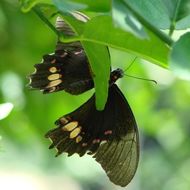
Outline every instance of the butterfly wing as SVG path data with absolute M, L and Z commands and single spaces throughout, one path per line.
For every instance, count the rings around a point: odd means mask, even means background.
M 58 151 L 57 155 L 67 151 L 69 156 L 77 152 L 82 157 L 85 153 L 94 154 L 94 158 L 100 163 L 110 179 L 114 183 L 125 187 L 130 181 L 134 175 L 137 167 L 139 154 L 139 146 L 137 126 L 133 115 L 128 103 L 117 86 L 114 83 L 109 89 L 108 99 L 103 111 L 96 110 L 95 103 L 95 97 L 93 96 L 83 105 L 73 112 L 62 117 L 56 121 L 58 128 L 49 131 L 45 136 L 53 141 L 50 147 L 51 148 L 55 147 Z
M 121 138 L 119 141 L 115 139 L 111 140 L 99 147 L 99 148 L 95 155 L 93 156 L 101 165 L 106 172 L 109 178 L 113 183 L 124 187 L 124 186 L 128 185 L 134 176 L 138 165 L 139 157 L 139 139 L 138 130 L 134 116 L 130 107 L 122 93 L 117 87 L 114 87 L 115 89 L 118 93 L 118 106 L 120 110 L 119 110 L 117 118 L 117 125 L 118 129 L 122 130 L 121 128 L 123 127 L 127 128 L 127 133 L 124 134 L 126 135 L 122 135 L 122 131 L 120 134 Z
M 63 90 L 72 94 L 80 94 L 90 89 L 94 86 L 92 78 L 92 74 L 90 68 L 88 60 L 80 42 L 64 43 L 58 42 L 56 47 L 56 51 L 52 54 L 48 54 L 43 56 L 43 62 L 35 65 L 35 72 L 29 76 L 30 80 L 29 87 L 40 90 L 44 93 L 48 93 L 55 92 Z M 57 30 L 64 32 L 65 35 L 70 36 L 75 35 L 69 25 L 65 23 L 62 19 L 58 18 L 56 25 Z M 74 17 L 79 20 L 82 20 L 83 22 L 87 21 L 87 17 L 80 13 L 75 13 Z
M 36 71 L 36 72 L 30 75 L 30 82 L 29 86 L 33 89 L 37 89 L 43 91 L 43 93 L 48 93 L 55 92 L 63 90 L 72 94 L 79 94 L 92 88 L 93 86 L 93 82 L 90 70 L 88 61 L 84 52 L 84 50 L 76 48 L 74 49 L 76 50 L 69 51 L 65 50 L 61 50 L 57 51 L 52 55 L 45 55 L 44 58 L 43 63 L 35 65 Z

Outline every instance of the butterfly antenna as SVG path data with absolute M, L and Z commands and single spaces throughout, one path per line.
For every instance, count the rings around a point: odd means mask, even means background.
M 136 56 L 132 62 L 130 64 L 124 71 L 125 72 L 130 69 L 130 68 L 136 60 L 138 57 Z
M 157 84 L 157 81 L 150 79 L 143 78 L 129 75 L 127 74 L 123 74 L 126 76 L 133 78 L 142 80 L 152 82 L 156 84 Z

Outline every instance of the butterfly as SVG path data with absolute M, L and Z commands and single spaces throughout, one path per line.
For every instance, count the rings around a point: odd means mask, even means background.
M 57 152 L 56 156 L 66 152 L 70 156 L 76 153 L 80 156 L 87 154 L 92 155 L 98 163 L 100 163 L 110 180 L 117 185 L 124 186 L 128 185 L 134 176 L 138 165 L 139 157 L 139 138 L 137 125 L 131 109 L 126 99 L 118 87 L 115 83 L 119 78 L 123 77 L 123 72 L 121 69 L 117 69 L 111 72 L 110 77 L 108 95 L 104 110 L 100 111 L 96 110 L 95 101 L 95 94 L 88 101 L 72 112 L 60 117 L 55 123 L 57 127 L 48 131 L 44 137 L 51 139 L 52 143 L 49 148 L 56 148 Z M 43 57 L 43 62 L 35 65 L 36 72 L 29 76 L 31 80 L 30 85 L 31 88 L 40 90 L 44 93 L 50 93 L 63 90 L 71 94 L 80 94 L 94 87 L 93 78 L 93 74 L 90 68 L 88 60 L 84 51 L 80 43 L 78 42 L 71 44 L 64 44 L 59 42 L 54 53 Z M 73 35 L 72 31 L 63 20 L 58 22 L 60 22 L 64 31 L 70 31 L 69 34 Z M 67 30 L 63 28 L 67 26 Z

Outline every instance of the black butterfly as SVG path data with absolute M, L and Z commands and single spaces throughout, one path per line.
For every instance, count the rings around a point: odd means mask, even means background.
M 93 156 L 101 165 L 106 172 L 110 180 L 114 183 L 121 186 L 126 186 L 132 179 L 136 171 L 139 158 L 139 139 L 137 126 L 134 116 L 128 103 L 124 96 L 115 83 L 115 81 L 123 76 L 123 72 L 120 68 L 112 71 L 110 77 L 108 97 L 107 102 L 103 111 L 96 110 L 95 101 L 95 94 L 84 104 L 74 111 L 59 118 L 55 123 L 57 128 L 50 130 L 45 136 L 53 141 L 49 148 L 57 148 L 57 156 L 64 152 L 68 153 L 68 157 L 76 153 L 82 156 L 87 153 Z M 58 47 L 54 54 L 44 56 L 44 60 L 43 63 L 35 65 L 36 71 L 34 74 L 30 75 L 31 80 L 30 87 L 41 90 L 45 93 L 49 93 L 64 90 L 72 94 L 79 94 L 88 90 L 94 87 L 93 79 L 93 75 L 90 69 L 89 63 L 84 51 L 79 43 L 73 44 L 64 44 L 58 43 Z

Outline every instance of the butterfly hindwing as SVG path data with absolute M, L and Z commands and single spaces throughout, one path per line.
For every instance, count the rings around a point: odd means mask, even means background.
M 130 182 L 135 173 L 137 167 L 139 156 L 139 144 L 137 126 L 132 112 L 125 98 L 117 86 L 114 84 L 109 87 L 108 99 L 104 111 L 97 111 L 95 105 L 95 97 L 93 96 L 84 104 L 73 112 L 62 117 L 56 121 L 58 128 L 52 130 L 47 133 L 46 137 L 50 138 L 53 142 L 50 148 L 55 147 L 58 151 L 57 155 L 67 151 L 69 156 L 77 152 L 81 157 L 86 153 L 93 154 L 93 156 L 101 165 L 106 172 L 111 181 L 118 185 L 125 186 Z
M 50 93 L 59 91 L 64 90 L 69 93 L 74 94 L 80 94 L 94 87 L 92 76 L 93 77 L 89 64 L 88 60 L 80 42 L 64 43 L 58 41 L 56 47 L 56 51 L 52 54 L 48 54 L 44 55 L 42 63 L 36 64 L 35 67 L 35 72 L 29 76 L 30 80 L 29 87 L 33 89 L 37 89 L 42 91 L 44 93 Z M 56 24 L 57 30 L 63 32 L 67 36 L 74 36 L 75 34 L 71 27 L 60 18 L 58 17 Z M 88 18 L 81 13 L 74 13 L 73 15 L 76 19 L 81 21 L 86 22 Z
M 139 159 L 139 140 L 138 131 L 135 119 L 129 105 L 126 100 L 122 93 L 117 86 L 114 87 L 118 94 L 118 99 L 117 103 L 120 110 L 117 116 L 117 128 L 120 132 L 126 135 L 121 135 L 121 139 L 119 141 L 115 139 L 111 140 L 99 147 L 99 148 L 95 155 L 93 156 L 101 165 L 106 172 L 110 180 L 114 183 L 121 186 L 126 186 L 132 179 L 135 174 L 137 167 Z M 127 133 L 123 129 L 121 128 L 127 128 Z
M 31 82 L 30 82 L 29 86 L 34 89 L 38 89 L 43 91 L 43 93 L 49 93 L 58 91 L 63 90 L 72 94 L 80 94 L 92 88 L 93 86 L 93 82 L 88 62 L 85 54 L 83 50 L 81 49 L 76 49 L 72 51 L 58 51 L 51 55 L 45 55 L 44 58 L 43 63 L 37 64 L 35 65 L 36 71 L 36 72 L 30 75 Z

